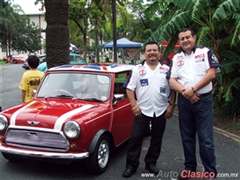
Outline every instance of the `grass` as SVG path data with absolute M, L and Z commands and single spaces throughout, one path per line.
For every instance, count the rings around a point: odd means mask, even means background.
M 6 64 L 1 58 L 0 61 L 0 65 L 5 64 Z

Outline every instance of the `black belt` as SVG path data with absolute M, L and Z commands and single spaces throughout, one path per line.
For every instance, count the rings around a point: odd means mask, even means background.
M 202 97 L 207 96 L 211 94 L 211 90 L 210 92 L 202 94 L 200 94 L 198 95 Z

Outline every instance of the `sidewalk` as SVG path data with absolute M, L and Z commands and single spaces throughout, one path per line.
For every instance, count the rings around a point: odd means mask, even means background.
M 129 179 L 140 180 L 147 179 L 151 180 L 155 179 L 160 180 L 177 180 L 178 175 L 184 168 L 184 157 L 182 147 L 181 140 L 178 123 L 178 118 L 175 114 L 172 118 L 167 121 L 166 131 L 164 135 L 161 154 L 157 162 L 157 166 L 160 170 L 159 176 L 152 177 L 148 177 L 152 175 L 145 169 L 144 158 L 148 148 L 150 137 L 146 137 L 143 144 L 139 167 L 135 174 Z M 221 180 L 240 180 L 240 164 L 239 166 L 240 158 L 240 140 L 236 141 L 232 139 L 228 133 L 224 133 L 221 131 L 215 131 L 214 135 L 215 147 L 215 152 L 217 163 L 217 168 L 219 177 L 216 179 Z M 203 169 L 199 155 L 199 150 L 197 144 L 196 150 L 198 165 L 197 171 L 202 173 Z M 121 173 L 124 169 L 125 161 L 121 169 L 119 173 Z M 199 180 L 198 178 L 194 180 Z

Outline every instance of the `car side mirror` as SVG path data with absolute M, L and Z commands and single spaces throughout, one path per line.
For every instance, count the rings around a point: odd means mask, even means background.
M 113 99 L 113 106 L 116 106 L 118 102 L 117 98 L 116 98 L 114 94 Z

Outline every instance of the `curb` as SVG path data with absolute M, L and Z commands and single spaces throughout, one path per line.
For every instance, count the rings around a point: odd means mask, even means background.
M 234 134 L 221 129 L 214 126 L 214 130 L 218 132 L 219 133 L 220 133 L 229 138 L 231 138 L 236 141 L 239 141 L 240 143 L 240 136 Z
M 222 134 L 226 137 L 230 138 L 238 142 L 240 142 L 240 136 L 237 135 L 226 131 L 221 129 L 214 126 L 213 128 L 217 133 Z M 178 116 L 178 112 L 175 111 L 173 114 L 176 116 Z

